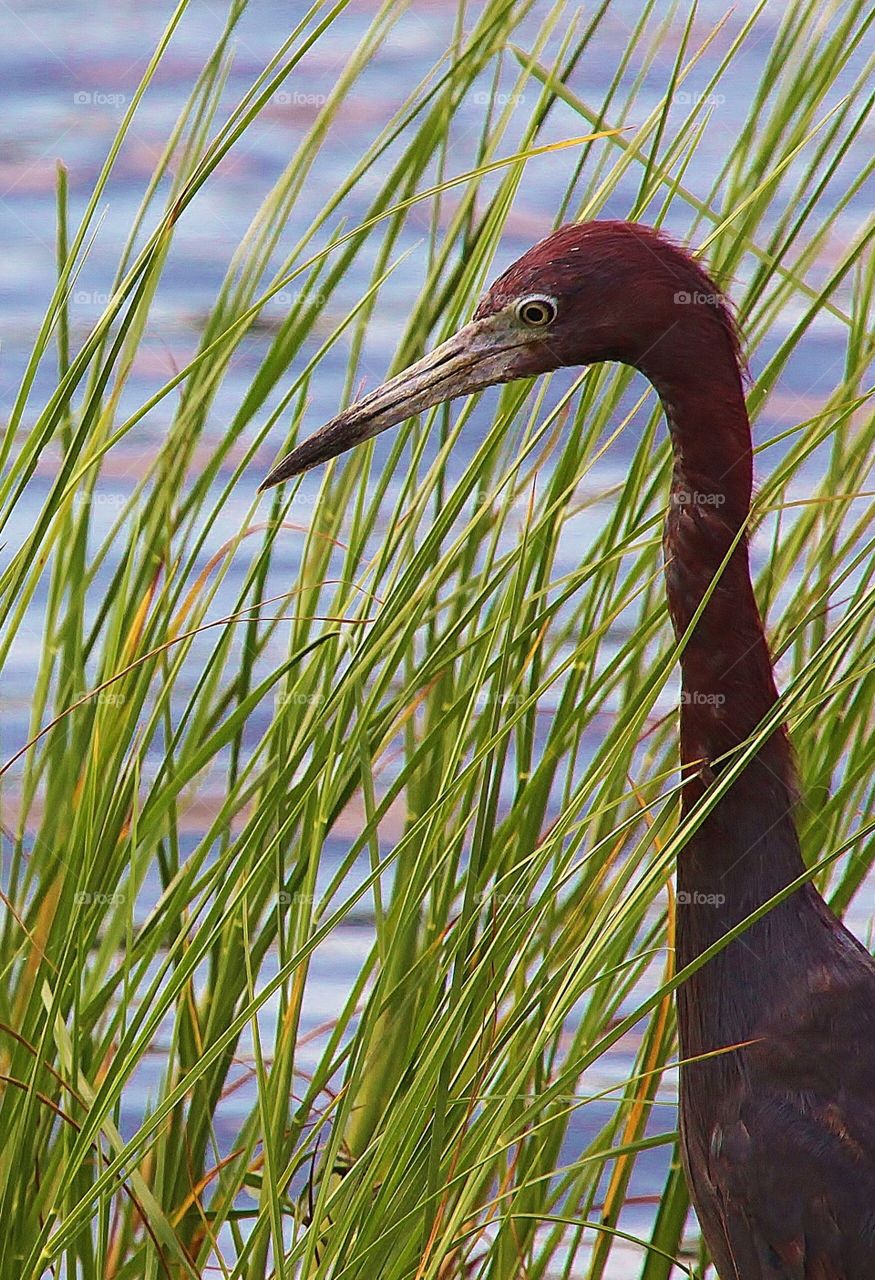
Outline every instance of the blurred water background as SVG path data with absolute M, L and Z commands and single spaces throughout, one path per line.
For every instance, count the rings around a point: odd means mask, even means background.
M 54 282 L 56 160 L 69 170 L 71 225 L 78 221 L 118 123 L 171 10 L 169 4 L 114 0 L 96 10 L 80 0 L 23 1 L 0 10 L 0 404 L 7 413 Z M 195 353 L 203 321 L 250 220 L 314 117 L 375 12 L 371 2 L 357 0 L 315 46 L 180 223 L 146 336 L 120 406 L 121 413 L 135 409 Z M 221 16 L 212 5 L 194 0 L 162 63 L 115 167 L 99 232 L 72 295 L 70 311 L 74 351 L 103 309 L 121 249 L 153 166 L 218 32 Z M 419 78 L 448 49 L 457 11 L 449 0 L 424 0 L 402 12 L 338 119 L 277 250 L 278 262 Z M 841 370 L 845 340 L 841 324 L 824 311 L 803 340 L 757 425 L 762 439 L 818 412 Z M 771 4 L 735 64 L 733 79 L 713 100 L 709 125 L 685 175 L 685 185 L 705 197 L 717 166 L 744 119 L 784 6 Z M 372 386 L 383 377 L 421 285 L 431 212 L 425 205 L 408 220 L 399 247 L 412 250 L 383 289 L 360 365 Z M 302 1030 L 313 1031 L 336 1013 L 372 938 L 365 906 L 317 952 L 310 974 Z M 530 164 L 506 228 L 496 272 L 550 230 L 573 160 L 561 152 Z M 165 432 L 173 398 L 165 400 L 110 454 L 94 505 L 94 538 L 102 538 Z M 296 7 L 274 0 L 255 0 L 239 23 L 227 99 L 239 98 L 288 32 Z M 29 701 L 42 637 L 39 593 L 3 677 L 2 755 L 8 756 L 26 741 Z M 571 85 L 587 102 L 598 103 L 607 89 L 640 7 L 630 0 L 615 3 Z M 295 299 L 284 294 L 270 304 L 219 388 L 211 413 L 220 430 L 235 412 L 272 337 L 272 324 Z M 313 428 L 339 409 L 347 353 L 341 343 L 326 356 L 312 382 L 308 422 Z M 467 96 L 453 122 L 447 173 L 469 168 L 490 84 Z M 664 1177 L 666 1154 L 662 1148 L 639 1160 L 632 1195 L 642 1199 L 630 1222 L 645 1226 Z M 675 104 L 680 113 L 703 84 L 752 5 L 742 0 Z M 228 507 L 228 523 L 204 548 L 204 559 L 238 527 L 274 451 L 266 448 Z M 5 558 L 27 532 L 51 474 L 52 460 L 45 456 L 6 536 Z M 600 510 L 595 506 L 567 529 L 556 574 L 574 569 Z M 134 1128 L 158 1076 L 165 1046 L 156 1043 L 153 1078 L 146 1065 L 125 1098 L 127 1127 Z M 829 239 L 837 255 L 870 208 L 863 191 L 838 217 Z M 567 1157 L 573 1158 L 609 1111 L 595 1106 L 578 1112 L 569 1132 Z M 631 1071 L 636 1041 L 628 1036 L 592 1081 L 593 1090 Z M 620 438 L 587 483 L 608 488 L 631 447 Z M 352 272 L 332 299 L 326 327 L 357 299 L 367 280 Z M 579 117 L 560 105 L 550 117 L 542 142 L 581 133 Z M 229 1141 L 252 1101 L 245 1083 L 227 1098 L 223 1112 Z M 775 351 L 799 316 L 790 309 L 756 354 L 752 373 Z M 44 361 L 33 389 L 29 420 L 54 389 L 53 367 Z M 636 190 L 638 175 L 632 172 L 603 214 L 623 217 Z M 703 0 L 694 27 L 702 37 L 725 13 L 719 0 Z M 349 847 L 342 831 L 325 848 L 322 878 L 326 882 Z M 272 572 L 293 579 L 300 541 L 290 535 Z M 206 793 L 183 819 L 193 844 L 213 801 Z M 342 214 L 352 222 L 363 215 L 371 190 L 370 179 L 348 199 Z M 666 82 L 651 72 L 640 93 L 641 112 L 657 105 Z M 860 895 L 851 916 L 852 927 L 866 938 L 872 920 L 868 895 Z M 218 612 L 235 598 L 247 561 L 231 570 L 216 604 Z M 518 34 L 531 40 L 548 9 L 537 4 Z M 136 913 L 142 919 L 160 893 L 157 878 L 147 883 Z M 657 1127 L 674 1127 L 671 1085 L 664 1092 Z M 832 264 L 828 252 L 810 270 L 812 285 L 825 278 Z M 537 93 L 516 103 L 520 130 Z M 753 549 L 760 562 L 768 551 L 767 531 Z M 663 67 L 667 78 L 674 52 L 669 34 Z M 380 161 L 376 172 L 388 173 L 392 151 Z M 318 486 L 318 477 L 305 483 L 302 500 Z M 468 440 L 476 444 L 476 414 Z M 488 394 L 478 413 L 489 414 Z

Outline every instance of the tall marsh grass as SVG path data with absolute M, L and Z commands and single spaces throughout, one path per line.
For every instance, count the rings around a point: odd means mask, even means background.
M 0 663 L 7 665 L 35 609 L 43 620 L 27 743 L 3 762 L 4 896 L 0 1030 L 0 1271 L 6 1276 L 287 1278 L 481 1280 L 704 1274 L 673 1133 L 672 866 L 678 849 L 674 648 L 662 598 L 660 524 L 667 493 L 668 450 L 654 395 L 626 370 L 598 369 L 446 408 L 260 501 L 254 488 L 273 458 L 303 431 L 308 395 L 327 353 L 349 353 L 338 408 L 373 371 L 360 363 L 366 329 L 398 311 L 392 278 L 414 217 L 423 284 L 391 363 L 397 370 L 465 318 L 495 267 L 520 188 L 557 163 L 569 174 L 559 219 L 622 215 L 679 228 L 732 289 L 756 374 L 749 401 L 755 424 L 819 316 L 828 316 L 844 349 L 818 404 L 782 433 L 757 431 L 759 487 L 754 514 L 759 583 L 802 777 L 801 832 L 811 871 L 840 910 L 853 902 L 873 864 L 873 630 L 871 230 L 848 211 L 873 169 L 846 162 L 871 124 L 872 7 L 859 1 L 754 7 L 711 27 L 691 11 L 644 2 L 605 94 L 592 94 L 586 71 L 614 14 L 509 0 L 460 7 L 452 47 L 352 163 L 331 204 L 312 208 L 307 180 L 334 143 L 340 113 L 402 11 L 392 0 L 380 9 L 234 255 L 190 361 L 130 412 L 127 387 L 182 220 L 198 220 L 198 203 L 269 101 L 348 16 L 344 2 L 312 5 L 236 105 L 223 94 L 241 3 L 234 2 L 144 194 L 103 313 L 80 345 L 70 340 L 69 297 L 94 237 L 110 173 L 187 3 L 181 0 L 125 114 L 81 222 L 70 219 L 63 171 L 58 178 L 58 280 L 3 433 L 0 526 L 25 502 L 35 503 L 26 535 L 6 540 L 0 576 Z M 166 415 L 166 434 L 102 539 L 93 519 L 108 459 L 154 413 Z M 352 937 L 362 957 L 338 1017 L 303 1034 L 313 964 Z M 275 298 L 293 292 L 234 416 L 216 422 L 216 392 Z M 763 39 L 770 42 L 743 129 L 729 139 L 712 108 Z M 482 130 L 452 145 L 454 111 L 469 93 L 483 94 Z M 690 158 L 714 145 L 712 188 L 687 186 Z M 33 396 L 37 368 L 56 362 L 56 389 L 43 404 Z M 31 479 L 47 458 L 57 459 L 41 506 Z M 144 1101 L 133 1127 L 121 1115 L 134 1091 Z M 159 897 L 141 912 L 144 883 L 158 876 Z M 355 305 L 336 304 L 352 277 Z M 684 89 L 706 67 L 706 89 Z

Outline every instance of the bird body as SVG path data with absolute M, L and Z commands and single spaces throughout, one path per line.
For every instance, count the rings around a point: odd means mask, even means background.
M 870 956 L 836 919 L 808 883 L 780 902 L 678 988 L 678 1021 L 680 1037 L 682 1154 L 691 1196 L 722 1280 L 860 1280 L 875 1275 L 875 970 Z M 681 852 L 678 869 L 677 964 L 681 969 L 802 872 L 797 839 L 783 787 L 760 761 L 754 759 Z M 774 824 L 764 839 L 757 806 L 764 794 L 772 796 Z M 762 868 L 753 864 L 774 853 L 775 863 Z
M 402 374 L 363 398 L 277 464 L 263 488 L 296 474 L 436 403 L 494 384 L 559 368 L 615 360 L 631 365 L 648 377 L 661 399 L 671 434 L 674 464 L 664 538 L 666 587 L 672 626 L 683 643 L 680 730 L 683 814 L 692 815 L 740 748 L 773 711 L 777 698 L 773 667 L 751 581 L 745 530 L 751 503 L 752 449 L 735 322 L 717 286 L 690 255 L 651 228 L 621 221 L 567 225 L 531 249 L 489 288 L 469 325 Z M 875 962 L 806 881 L 700 966 L 678 989 L 681 1147 L 690 1194 L 721 1280 L 875 1280 Z M 783 726 L 775 726 L 683 846 L 677 869 L 677 967 L 683 969 L 805 872 L 793 815 L 796 792 L 792 756 Z

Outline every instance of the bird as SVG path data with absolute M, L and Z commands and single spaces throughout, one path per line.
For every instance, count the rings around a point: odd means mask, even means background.
M 678 855 L 675 946 L 678 973 L 794 881 L 800 884 L 699 966 L 677 989 L 680 1147 L 690 1198 L 720 1280 L 875 1280 L 875 962 L 806 877 L 796 822 L 798 787 L 791 745 L 775 707 L 778 697 L 772 660 L 750 575 L 748 538 L 753 478 L 752 432 L 745 402 L 745 370 L 739 326 L 728 298 L 691 252 L 659 230 L 633 221 L 599 220 L 564 225 L 528 250 L 487 289 L 469 322 L 420 360 L 367 394 L 281 459 L 260 487 L 277 485 L 436 405 L 499 384 L 571 367 L 618 362 L 639 371 L 655 388 L 667 423 L 673 460 L 663 539 L 665 588 L 673 633 L 682 639 L 679 725 L 681 818 L 702 817 Z M 706 812 L 705 798 L 768 716 L 759 744 Z

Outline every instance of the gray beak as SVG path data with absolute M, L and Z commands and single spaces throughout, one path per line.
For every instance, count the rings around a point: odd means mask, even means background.
M 496 314 L 470 323 L 421 359 L 362 398 L 299 445 L 278 463 L 258 488 L 263 491 L 331 459 L 387 429 L 438 404 L 520 376 L 512 371 L 515 356 L 530 335 L 521 334 Z

